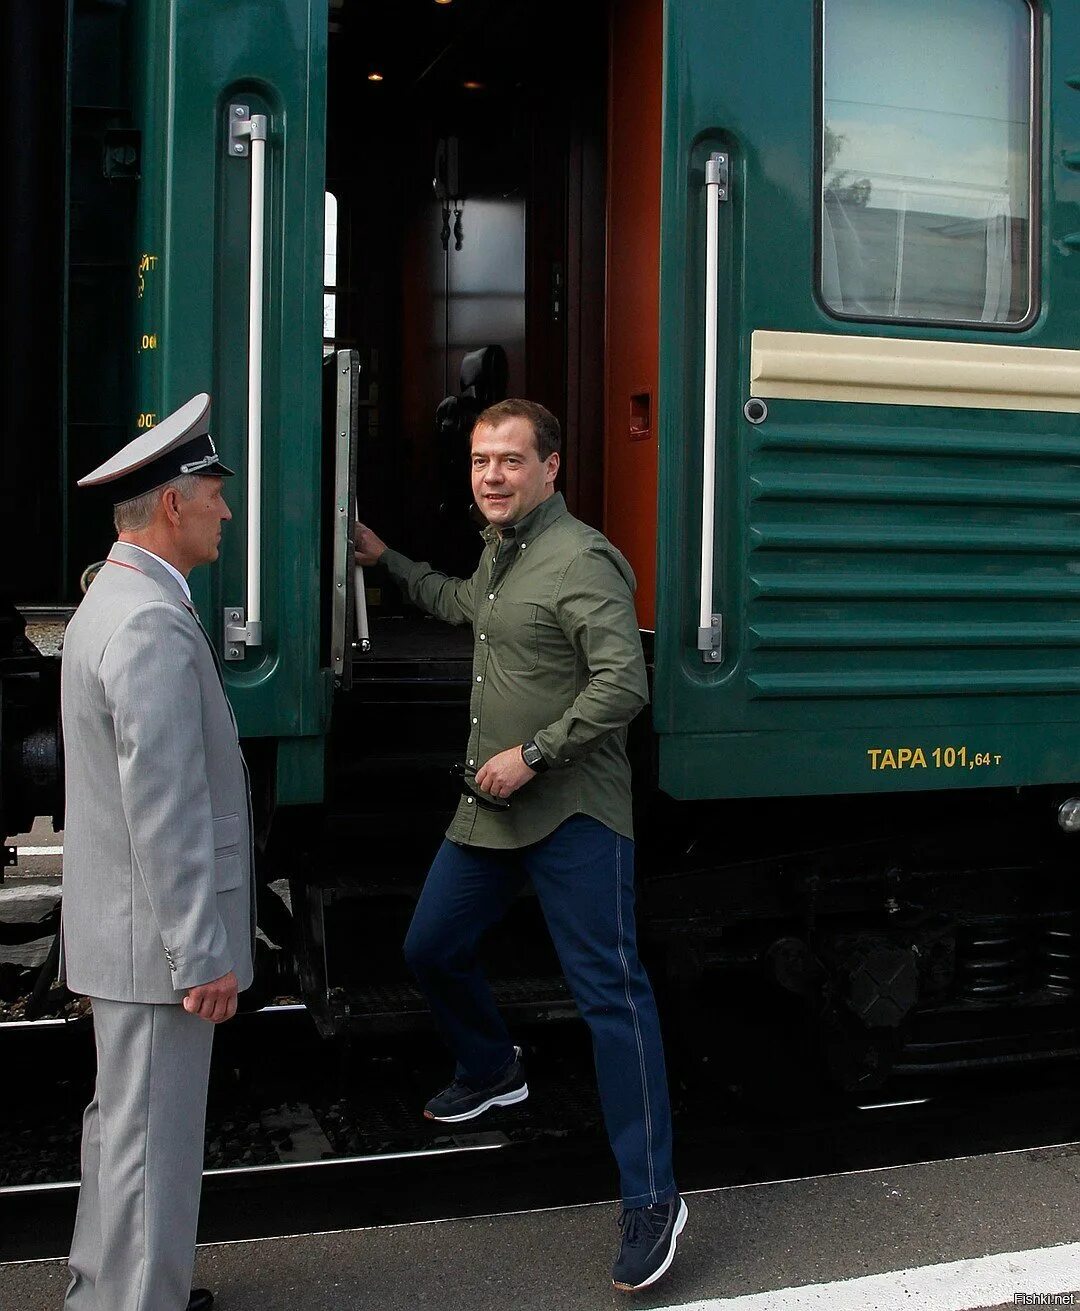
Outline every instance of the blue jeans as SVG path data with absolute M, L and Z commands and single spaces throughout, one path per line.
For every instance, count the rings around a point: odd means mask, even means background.
M 671 1118 L 663 1050 L 654 996 L 637 954 L 634 915 L 634 843 L 589 817 L 576 814 L 541 841 L 520 849 L 488 849 L 444 841 L 431 867 L 405 941 L 405 956 L 426 996 L 440 1031 L 458 1060 L 458 1076 L 484 1082 L 513 1059 L 513 1044 L 476 958 L 481 935 L 504 915 L 525 877 L 531 880 L 577 1007 L 591 1030 L 599 1091 L 609 1140 L 619 1167 L 623 1205 L 630 1207 L 665 1201 L 674 1195 Z

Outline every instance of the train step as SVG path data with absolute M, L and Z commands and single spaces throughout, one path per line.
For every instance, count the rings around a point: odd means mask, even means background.
M 433 1022 L 423 995 L 412 985 L 394 983 L 351 987 L 331 987 L 326 999 L 326 1007 L 333 1019 L 335 1029 L 374 1034 L 431 1029 Z M 510 1023 L 535 1023 L 576 1018 L 578 1013 L 565 981 L 559 976 L 492 978 L 490 985 L 496 1004 Z

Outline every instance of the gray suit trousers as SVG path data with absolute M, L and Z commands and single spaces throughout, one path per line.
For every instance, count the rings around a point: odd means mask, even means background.
M 95 1096 L 85 1112 L 82 1143 L 82 1180 L 69 1266 L 72 1277 L 65 1300 L 66 1311 L 185 1311 L 190 1295 L 203 1163 L 206 1096 L 214 1026 L 174 1005 L 92 1000 L 98 1065 Z

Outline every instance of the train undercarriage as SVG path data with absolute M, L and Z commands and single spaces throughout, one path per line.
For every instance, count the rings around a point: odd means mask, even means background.
M 1080 920 L 1076 908 L 1076 840 L 1056 823 L 1065 788 L 677 804 L 652 783 L 652 737 L 644 717 L 631 733 L 637 791 L 639 939 L 661 1003 L 668 1041 L 735 1086 L 877 1088 L 894 1076 L 1058 1059 L 1080 1053 Z M 371 652 L 354 654 L 354 687 L 339 697 L 329 749 L 329 797 L 325 806 L 273 810 L 269 795 L 273 751 L 265 742 L 248 743 L 256 794 L 260 928 L 259 975 L 249 1005 L 295 990 L 301 993 L 323 1035 L 383 1033 L 428 1026 L 426 1010 L 399 950 L 426 870 L 453 807 L 458 785 L 450 774 L 469 692 L 468 636 L 430 620 L 400 616 L 375 621 Z M 0 665 L 3 824 L 6 833 L 29 829 L 35 815 L 62 816 L 56 698 L 59 658 L 41 653 L 24 636 L 22 616 L 10 609 Z M 485 947 L 494 990 L 510 1017 L 524 1022 L 568 1020 L 576 1015 L 536 905 L 526 891 Z M 34 978 L 28 1019 L 56 1004 L 54 951 Z M 0 942 L 55 937 L 54 915 L 37 925 L 0 925 Z
M 730 1082 L 802 1082 L 856 1089 L 879 1087 L 895 1073 L 917 1074 L 1048 1059 L 1080 1053 L 1080 922 L 1076 909 L 1075 838 L 1058 828 L 1063 789 L 684 803 L 665 797 L 653 784 L 652 737 L 645 715 L 634 727 L 640 944 L 659 995 L 668 1038 Z M 323 1033 L 383 1031 L 428 1023 L 422 1000 L 407 974 L 400 948 L 427 865 L 440 842 L 459 787 L 451 776 L 472 672 L 459 634 L 426 618 L 383 620 L 393 628 L 389 658 L 375 625 L 372 654 L 357 658 L 353 689 L 337 707 L 331 749 L 332 798 L 318 814 L 279 814 L 266 857 L 275 870 L 290 877 L 293 942 L 307 1000 Z M 523 1021 L 567 1019 L 575 1015 L 538 910 L 527 891 L 485 946 L 494 990 L 507 1012 Z

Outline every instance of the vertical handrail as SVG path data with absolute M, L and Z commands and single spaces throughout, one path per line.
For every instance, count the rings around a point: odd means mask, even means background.
M 362 653 L 368 653 L 371 649 L 370 625 L 366 599 L 366 591 L 365 578 L 363 567 L 355 564 L 354 571 L 355 607 L 357 638 Z M 354 500 L 354 520 L 359 522 L 359 514 L 358 505 Z
M 265 115 L 251 115 L 251 183 L 248 370 L 247 563 L 247 645 L 261 645 L 261 621 L 262 417 L 263 327 L 263 268 L 265 181 L 265 156 L 267 140 L 267 120 Z
M 717 349 L 718 329 L 718 254 L 719 204 L 727 195 L 727 156 L 715 153 L 707 160 L 705 174 L 706 200 L 706 245 L 705 324 L 701 542 L 701 559 L 698 646 L 707 662 L 720 660 L 720 618 L 713 610 L 716 474 Z
M 265 192 L 266 151 L 268 135 L 268 117 L 264 114 L 252 114 L 247 105 L 233 104 L 229 107 L 229 157 L 251 157 L 250 198 L 249 310 L 247 378 L 247 558 L 246 608 L 225 607 L 225 660 L 242 659 L 248 646 L 262 646 L 261 593 L 262 561 L 261 532 L 262 510 L 262 408 Z

